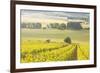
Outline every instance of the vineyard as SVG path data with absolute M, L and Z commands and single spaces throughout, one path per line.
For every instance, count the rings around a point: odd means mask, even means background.
M 69 44 L 62 42 L 57 43 L 59 42 L 50 42 L 50 43 L 38 41 L 36 42 L 28 41 L 28 43 L 24 41 L 23 44 L 25 45 L 22 46 L 21 53 L 21 61 L 22 63 L 35 62 L 42 62 L 57 61 L 65 61 L 74 60 L 78 60 L 80 56 L 82 59 L 88 59 L 88 55 L 84 53 L 84 51 L 80 48 L 79 44 L 74 44 L 76 43 L 70 44 Z M 35 45 L 32 45 L 33 44 Z M 79 55 L 80 54 L 82 55 Z
M 80 60 L 88 60 L 89 58 L 89 36 L 88 32 L 90 31 L 81 30 L 81 31 L 63 30 L 55 30 L 51 29 L 49 30 L 45 29 L 47 30 L 37 29 L 21 29 L 21 44 L 20 49 L 21 47 L 20 52 L 21 50 L 20 55 L 20 61 L 21 63 L 38 62 L 44 62 L 59 61 L 63 61 Z M 65 40 L 66 36 L 69 36 L 69 34 L 72 39 L 72 43 L 70 44 L 69 44 L 65 42 L 64 43 L 64 38 Z M 84 37 L 86 38 L 83 38 Z

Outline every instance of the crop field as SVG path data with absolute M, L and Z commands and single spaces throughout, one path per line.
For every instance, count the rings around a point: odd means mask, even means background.
M 65 30 L 49 29 L 21 29 L 21 47 L 20 51 L 21 54 L 20 58 L 21 56 L 20 60 L 21 58 L 20 62 L 22 63 L 37 62 L 44 62 L 59 61 L 63 61 L 80 60 L 88 60 L 89 58 L 89 47 L 90 49 L 89 42 L 89 30 Z M 71 44 L 65 43 L 64 40 L 68 35 L 71 38 L 72 42 Z M 49 43 L 48 41 L 49 39 Z

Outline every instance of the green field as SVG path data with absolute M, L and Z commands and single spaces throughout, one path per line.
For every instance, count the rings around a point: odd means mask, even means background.
M 36 62 L 44 62 L 57 61 L 61 61 L 78 60 L 88 60 L 89 58 L 89 30 L 66 30 L 50 29 L 21 29 L 21 63 Z M 68 35 L 71 38 L 72 42 L 72 44 L 65 43 L 64 40 Z M 45 41 L 47 40 L 50 40 L 50 42 Z

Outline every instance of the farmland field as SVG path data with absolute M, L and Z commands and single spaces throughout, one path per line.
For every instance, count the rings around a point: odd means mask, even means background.
M 89 58 L 89 30 L 66 30 L 50 29 L 21 29 L 21 50 L 20 48 L 21 54 L 21 63 L 38 62 L 42 62 L 59 61 L 80 60 L 88 60 Z M 64 40 L 68 35 L 71 38 L 72 42 L 71 44 L 65 43 Z M 49 39 L 49 43 L 48 41 Z

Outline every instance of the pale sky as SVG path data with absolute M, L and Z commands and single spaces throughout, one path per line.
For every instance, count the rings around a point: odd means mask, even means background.
M 68 21 L 66 20 L 70 18 L 71 19 L 75 18 L 76 19 L 84 19 L 89 20 L 89 13 L 81 13 L 77 12 L 79 13 L 73 12 L 68 12 L 54 11 L 47 11 L 37 10 L 39 11 L 35 10 L 21 10 L 21 22 L 40 22 L 44 24 L 50 23 L 54 22 L 65 23 Z

